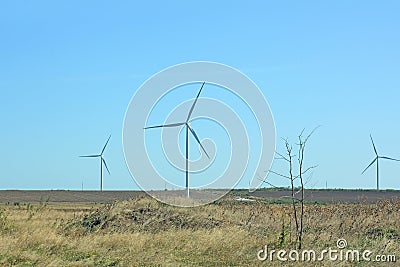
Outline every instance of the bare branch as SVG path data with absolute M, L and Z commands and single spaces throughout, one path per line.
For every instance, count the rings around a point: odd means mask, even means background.
M 306 138 L 305 137 L 304 144 L 308 141 L 308 140 L 318 128 L 322 127 L 323 126 L 319 125 L 318 126 L 314 128 Z
M 275 153 L 282 158 L 279 159 L 283 159 L 289 162 L 289 159 L 288 159 L 284 156 L 281 154 L 277 152 L 275 152 Z
M 303 128 L 299 136 L 302 136 L 305 130 L 305 128 Z
M 264 179 L 258 174 L 257 173 L 258 178 L 257 179 L 263 182 L 264 183 L 265 183 L 275 188 L 280 188 L 276 186 L 266 180 L 266 178 Z
M 319 125 L 313 129 L 307 137 L 303 139 L 303 134 L 305 129 L 303 129 L 298 137 L 299 141 L 300 142 L 295 144 L 299 146 L 303 146 L 307 143 L 308 139 L 314 134 L 314 132 L 319 128 L 323 126 Z
M 301 192 L 302 191 L 301 187 L 299 190 L 294 193 L 294 195 L 295 195 Z
M 310 174 L 307 178 L 304 184 L 306 185 L 310 183 L 311 181 L 311 177 L 313 173 L 310 173 Z M 318 181 L 315 181 L 314 183 L 307 187 L 311 189 L 315 189 L 316 185 L 317 185 Z
M 317 166 L 319 165 L 316 165 L 309 167 L 304 171 L 301 173 L 304 174 L 311 170 L 312 169 L 319 167 Z
M 268 172 L 272 173 L 287 179 L 291 179 L 291 177 L 283 175 L 274 171 L 270 170 Z

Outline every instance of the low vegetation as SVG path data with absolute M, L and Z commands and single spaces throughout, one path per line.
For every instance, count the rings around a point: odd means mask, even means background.
M 275 257 L 274 262 L 257 260 L 257 253 L 267 245 L 271 249 L 294 249 L 296 245 L 296 232 L 290 203 L 272 204 L 259 199 L 254 202 L 239 201 L 229 197 L 209 205 L 192 208 L 181 208 L 169 206 L 145 197 L 141 197 L 129 200 L 93 206 L 85 205 L 74 206 L 45 204 L 24 206 L 5 206 L 0 209 L 0 266 L 243 266 L 283 266 Z M 348 244 L 347 248 L 373 251 L 373 255 L 380 254 L 400 256 L 400 202 L 392 201 L 382 201 L 375 204 L 305 204 L 303 248 L 319 251 L 330 248 L 336 248 L 336 241 L 340 238 L 345 238 Z M 330 262 L 326 260 L 316 266 L 372 266 L 367 262 Z M 285 266 L 310 266 L 310 262 L 286 262 Z M 377 263 L 373 266 L 391 266 L 387 263 Z

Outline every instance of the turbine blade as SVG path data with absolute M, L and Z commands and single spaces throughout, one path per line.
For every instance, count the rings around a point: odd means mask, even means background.
M 362 174 L 374 163 L 375 163 L 376 160 L 377 162 L 378 157 L 376 157 L 364 170 L 361 174 Z
M 202 149 L 209 159 L 210 159 L 209 155 L 208 154 L 203 146 L 200 141 L 197 135 L 193 129 L 188 125 L 187 126 L 195 138 L 198 143 L 201 147 Z
M 378 155 L 374 142 L 372 138 L 372 135 L 370 135 L 370 136 L 373 146 L 376 156 L 378 156 Z
M 103 162 L 105 166 L 107 171 L 109 174 L 110 175 L 111 175 L 106 163 L 107 162 L 103 159 L 105 158 L 102 158 L 102 164 Z
M 102 155 L 111 137 L 111 135 L 110 135 L 105 144 L 101 152 L 101 156 Z
M 396 159 L 388 157 L 382 156 L 383 157 L 379 157 L 379 158 L 391 160 L 396 161 L 400 161 L 399 159 Z
M 145 127 L 144 129 L 162 128 L 165 127 L 175 127 L 180 126 L 185 124 L 185 122 L 181 122 L 183 123 L 177 123 L 169 124 L 161 125 L 153 126 Z
M 82 156 L 78 156 L 81 157 L 99 157 L 102 155 L 84 155 Z
M 188 122 L 191 116 L 197 101 L 199 97 L 205 83 L 204 81 L 199 91 L 195 100 L 192 105 L 187 118 L 186 122 Z

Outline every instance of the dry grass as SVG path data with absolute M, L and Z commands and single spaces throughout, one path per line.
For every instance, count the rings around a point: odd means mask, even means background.
M 0 265 L 5 266 L 241 266 L 284 266 L 279 262 L 262 262 L 257 259 L 257 252 L 266 245 L 273 249 L 293 249 L 294 239 L 290 205 L 267 204 L 260 201 L 250 203 L 238 202 L 232 199 L 227 199 L 210 205 L 193 208 L 178 208 L 165 205 L 148 198 L 139 198 L 100 206 L 49 206 L 45 205 L 12 207 L 7 206 L 0 209 Z M 394 254 L 400 257 L 400 203 L 385 201 L 376 204 L 320 205 L 309 204 L 306 206 L 304 244 L 304 248 L 319 250 L 336 247 L 337 238 L 346 238 L 349 249 L 370 249 L 376 254 Z M 366 263 L 326 262 L 316 262 L 314 266 L 372 266 Z M 310 266 L 309 262 L 304 263 L 290 263 L 294 266 Z M 373 266 L 389 266 L 388 262 L 380 265 L 374 262 Z

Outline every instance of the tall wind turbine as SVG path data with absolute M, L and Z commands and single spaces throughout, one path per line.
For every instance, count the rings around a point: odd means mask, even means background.
M 395 161 L 400 161 L 400 160 L 384 156 L 379 156 L 373 140 L 372 137 L 372 135 L 370 135 L 371 140 L 376 157 L 375 158 L 365 169 L 362 173 L 362 174 L 372 165 L 376 162 L 377 172 L 377 190 L 379 190 L 379 159 L 385 159 Z
M 202 90 L 204 86 L 205 82 L 204 81 L 189 111 L 187 118 L 185 122 L 174 123 L 147 127 L 143 128 L 145 129 L 162 128 L 171 127 L 175 127 L 186 126 L 186 135 L 185 139 L 186 139 L 185 145 L 186 149 L 186 194 L 188 199 L 189 197 L 189 144 L 189 131 L 194 137 L 208 158 L 210 159 L 210 157 L 201 143 L 195 131 L 190 126 L 190 119 L 195 106 Z
M 79 156 L 82 157 L 87 157 L 96 158 L 100 158 L 100 191 L 104 190 L 103 189 L 103 163 L 106 168 L 106 169 L 110 176 L 110 172 L 108 168 L 105 160 L 103 156 L 105 149 L 111 137 L 111 135 L 110 135 L 105 144 L 100 154 L 95 155 L 91 155 Z

